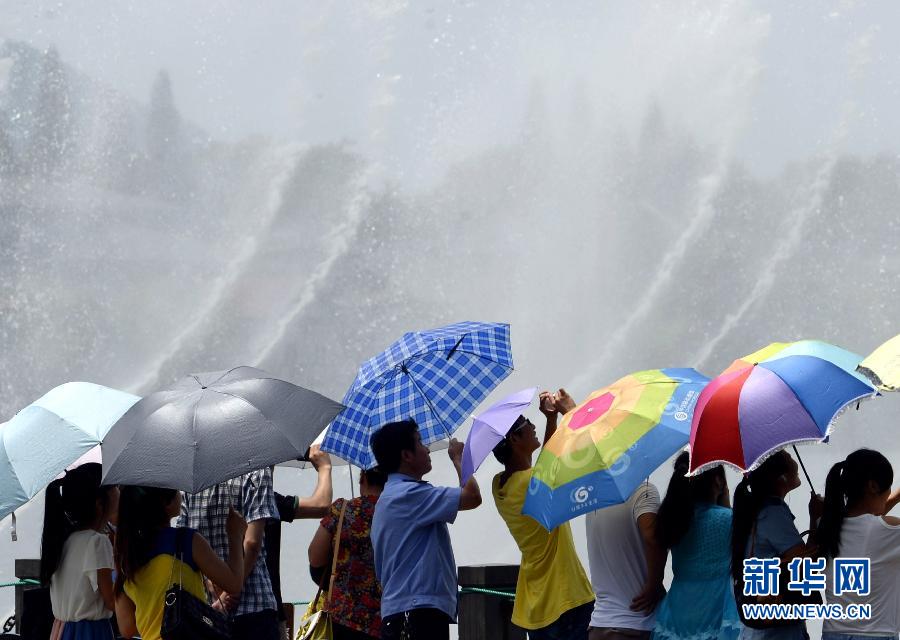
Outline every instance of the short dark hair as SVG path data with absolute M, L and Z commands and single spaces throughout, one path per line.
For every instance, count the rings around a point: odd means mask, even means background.
M 362 477 L 365 478 L 368 485 L 383 488 L 386 483 L 387 478 L 387 474 L 382 471 L 380 467 L 376 466 L 361 472 Z
M 418 424 L 413 419 L 407 419 L 401 421 L 385 424 L 372 435 L 370 444 L 379 468 L 386 474 L 395 473 L 399 468 L 402 461 L 402 451 L 415 451 L 415 435 L 418 430 Z
M 492 451 L 499 463 L 505 466 L 509 461 L 512 451 L 510 436 L 516 432 L 528 420 L 521 414 L 513 424 L 508 431 L 506 437 L 497 444 Z

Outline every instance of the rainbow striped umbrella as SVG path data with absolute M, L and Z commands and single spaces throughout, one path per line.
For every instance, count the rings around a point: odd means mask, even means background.
M 754 353 L 737 360 L 705 388 L 697 404 L 691 427 L 691 447 L 690 474 L 725 463 L 743 471 L 753 470 L 769 455 L 791 444 L 823 440 L 829 433 L 835 418 L 848 405 L 877 393 L 872 385 L 855 370 L 861 359 L 858 355 L 822 341 L 805 340 L 791 343 L 774 343 Z
M 534 470 L 523 510 L 549 530 L 583 513 L 626 501 L 639 484 L 667 459 L 687 444 L 693 409 L 709 378 L 692 369 L 656 369 L 631 374 L 591 394 L 585 402 L 566 414 L 540 454 Z

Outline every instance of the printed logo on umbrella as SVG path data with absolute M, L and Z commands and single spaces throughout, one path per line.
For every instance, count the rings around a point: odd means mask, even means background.
M 576 431 L 594 423 L 604 416 L 610 409 L 614 403 L 615 397 L 612 393 L 608 392 L 587 402 L 577 409 L 570 420 L 567 425 L 572 431 Z
M 586 502 L 590 497 L 591 490 L 592 492 L 594 487 L 588 486 L 580 486 L 572 491 L 570 498 L 572 502 L 579 504 Z

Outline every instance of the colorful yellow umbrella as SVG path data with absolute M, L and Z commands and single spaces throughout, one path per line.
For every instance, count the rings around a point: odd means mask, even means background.
M 868 377 L 881 391 L 900 391 L 900 334 L 884 343 L 871 354 L 857 367 L 858 371 Z
M 567 413 L 541 452 L 534 468 L 522 512 L 532 517 L 549 530 L 581 514 L 626 501 L 637 487 L 662 463 L 688 443 L 692 414 L 696 403 L 709 379 L 693 369 L 671 369 L 667 368 L 633 373 L 590 395 L 587 400 Z

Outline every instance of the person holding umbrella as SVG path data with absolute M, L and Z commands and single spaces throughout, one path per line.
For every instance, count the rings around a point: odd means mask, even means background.
M 386 481 L 386 475 L 375 467 L 361 472 L 359 483 L 360 495 L 352 499 L 338 498 L 329 508 L 309 546 L 308 552 L 311 578 L 320 585 L 328 582 L 333 565 L 334 569 L 330 598 L 327 606 L 332 622 L 333 640 L 374 640 L 380 637 L 380 615 L 381 587 L 375 575 L 374 556 L 371 539 L 371 525 L 376 504 Z M 333 555 L 339 546 L 338 558 Z M 340 526 L 340 541 L 336 538 Z
M 113 639 L 110 621 L 114 608 L 113 579 L 113 547 L 106 532 L 110 516 L 118 510 L 118 487 L 100 486 L 101 466 L 91 462 L 75 469 L 49 484 L 45 493 L 45 511 L 41 542 L 40 576 L 42 585 L 49 587 L 51 604 L 55 620 L 52 636 L 55 640 L 80 639 Z
M 673 578 L 669 591 L 658 608 L 653 640 L 736 640 L 742 628 L 737 611 L 730 574 L 731 555 L 730 550 L 732 519 L 729 490 L 724 468 L 718 465 L 692 477 L 687 476 L 690 455 L 683 451 L 675 460 L 674 469 L 657 517 L 657 534 L 661 547 L 671 551 Z
M 275 502 L 271 469 L 265 468 L 218 484 L 195 494 L 184 494 L 179 526 L 194 528 L 209 541 L 216 553 L 225 557 L 229 543 L 227 528 L 229 512 L 233 508 L 237 509 L 247 521 L 247 530 L 243 540 L 243 589 L 236 591 L 213 583 L 213 593 L 218 600 L 215 606 L 220 607 L 231 615 L 233 626 L 232 632 L 235 640 L 279 640 L 280 627 L 277 612 L 277 603 L 266 563 L 265 525 L 268 520 L 280 518 Z
M 291 523 L 298 519 L 322 518 L 328 514 L 332 499 L 332 463 L 329 455 L 319 449 L 319 445 L 315 444 L 311 446 L 308 458 L 311 465 L 317 472 L 317 483 L 312 494 L 306 497 L 291 495 L 283 495 L 274 491 L 274 496 L 279 518 L 266 521 L 264 537 L 266 548 L 266 564 L 276 601 L 276 611 L 279 621 L 279 637 L 287 638 L 287 616 L 283 602 L 281 587 L 281 557 L 282 523 Z
M 530 420 L 520 415 L 503 439 L 495 447 L 493 452 L 497 460 L 504 465 L 504 471 L 495 476 L 492 483 L 492 492 L 496 506 L 522 554 L 511 622 L 528 631 L 529 639 L 557 639 L 586 640 L 593 608 L 594 596 L 590 582 L 577 556 L 569 523 L 563 523 L 549 532 L 534 519 L 521 513 L 531 479 L 533 454 L 543 446 Z M 547 419 L 543 443 L 556 431 L 558 411 L 564 413 L 574 407 L 575 403 L 566 391 L 561 388 L 556 396 L 547 391 L 540 393 L 540 410 Z
M 457 570 L 447 525 L 455 520 L 458 512 L 478 507 L 482 500 L 477 481 L 471 476 L 463 487 L 435 487 L 421 478 L 432 470 L 429 450 L 422 442 L 418 425 L 412 419 L 385 424 L 372 436 L 371 447 L 380 469 L 389 475 L 385 487 L 377 502 L 372 520 L 371 537 L 374 553 L 376 574 L 382 585 L 381 613 L 382 617 L 381 638 L 385 640 L 449 640 L 449 624 L 456 620 L 458 587 Z M 462 443 L 451 438 L 447 453 L 461 478 Z
M 815 555 L 817 545 L 804 543 L 789 506 L 784 501 L 786 495 L 801 485 L 799 466 L 787 451 L 782 449 L 768 458 L 745 476 L 735 489 L 733 502 L 732 549 L 732 576 L 736 586 L 736 595 L 743 590 L 743 561 L 747 558 L 778 558 L 784 560 Z M 804 621 L 800 620 L 793 624 L 758 629 L 745 627 L 739 637 L 743 640 L 803 640 L 808 638 Z M 810 530 L 815 530 L 816 524 L 822 513 L 823 501 L 821 496 L 812 493 L 809 503 Z
M 827 558 L 828 564 L 825 574 L 828 581 L 827 598 L 829 604 L 840 604 L 846 609 L 855 604 L 872 603 L 872 618 L 865 620 L 826 620 L 823 625 L 823 640 L 840 640 L 865 637 L 874 640 L 895 640 L 900 630 L 900 517 L 887 515 L 900 501 L 900 490 L 890 491 L 894 476 L 892 465 L 880 452 L 868 449 L 859 449 L 831 467 L 826 480 L 823 515 L 819 522 L 816 539 L 821 555 Z M 871 593 L 864 596 L 847 590 L 836 596 L 834 568 L 836 558 L 868 558 L 871 563 Z
M 247 522 L 231 508 L 226 516 L 225 535 L 227 540 L 226 555 L 220 557 L 206 539 L 193 530 L 172 528 L 169 523 L 181 512 L 181 494 L 178 490 L 143 486 L 121 486 L 119 502 L 119 521 L 115 551 L 115 565 L 118 569 L 115 586 L 116 597 L 115 610 L 120 633 L 127 639 L 139 634 L 143 640 L 160 640 L 166 592 L 171 588 L 175 574 L 184 591 L 206 603 L 204 575 L 228 591 L 239 592 L 243 581 L 243 542 Z

